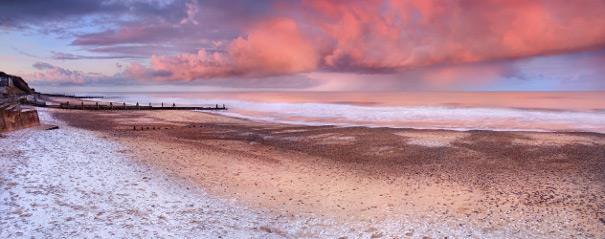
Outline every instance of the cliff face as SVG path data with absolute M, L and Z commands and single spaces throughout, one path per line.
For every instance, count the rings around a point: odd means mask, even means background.
M 34 92 L 29 86 L 25 80 L 18 76 L 11 75 L 0 71 L 0 93 L 5 97 L 15 95 L 30 94 Z

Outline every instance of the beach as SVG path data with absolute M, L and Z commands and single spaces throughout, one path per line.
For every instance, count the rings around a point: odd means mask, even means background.
M 49 110 L 43 113 L 62 127 L 57 131 L 19 133 L 35 138 L 61 133 L 70 139 L 75 132 L 88 135 L 89 139 L 72 141 L 69 147 L 87 151 L 81 155 L 92 155 L 93 167 L 83 165 L 78 169 L 90 174 L 70 178 L 71 183 L 87 182 L 84 190 L 101 190 L 91 178 L 100 177 L 115 204 L 105 207 L 137 210 L 142 213 L 126 213 L 131 227 L 128 232 L 143 236 L 163 235 L 243 237 L 310 238 L 550 238 L 603 238 L 605 230 L 605 136 L 595 133 L 570 133 L 419 130 L 411 129 L 293 125 L 253 121 L 200 112 L 178 111 L 81 111 Z M 18 162 L 4 162 L 4 167 L 25 169 L 3 173 L 4 202 L 17 195 L 32 197 L 34 201 L 50 195 L 31 194 L 22 184 L 32 184 L 32 180 L 20 181 L 14 175 L 34 176 L 41 166 L 29 167 L 53 157 L 30 157 L 20 166 L 9 165 Z M 39 209 L 19 203 L 5 203 L 3 223 L 33 220 L 29 211 Z M 91 231 L 75 233 L 97 233 L 93 226 L 108 221 L 91 216 L 96 209 L 70 208 L 70 223 L 91 225 Z M 94 200 L 88 205 L 105 205 L 109 199 L 84 193 Z M 68 157 L 73 150 L 65 148 L 51 151 L 61 157 Z M 156 216 L 163 213 L 172 223 L 163 224 Z M 124 187 L 125 195 L 109 190 L 113 186 Z M 63 232 L 64 228 L 45 228 L 48 233 Z M 200 209 L 209 205 L 221 209 L 217 212 Z M 110 222 L 123 227 L 127 223 L 113 218 Z M 111 151 L 110 156 L 97 155 L 100 149 Z M 159 211 L 150 206 L 154 201 L 164 209 Z M 115 173 L 128 178 L 123 181 L 114 179 Z M 130 176 L 120 171 L 142 171 Z M 143 225 L 164 225 L 150 230 Z M 8 135 L 8 140 L 28 137 Z M 62 161 L 62 167 L 74 167 L 70 163 Z M 23 211 L 16 218 L 12 212 L 19 209 Z M 162 195 L 159 199 L 149 198 L 149 194 Z M 110 144 L 115 149 L 108 149 L 101 144 Z M 75 155 L 75 159 L 81 160 L 88 157 Z M 63 190 L 74 190 L 68 183 Z
M 605 16 L 605 0 L 562 1 L 442 0 L 301 1 L 131 0 L 48 0 L 44 1 L 3 1 L 0 5 L 0 227 L 0 239 L 61 238 L 250 238 L 422 239 L 483 238 L 492 239 L 605 239 Z
M 337 222 L 304 217 L 286 218 L 272 215 L 264 211 L 246 208 L 231 200 L 225 200 L 209 194 L 197 185 L 173 176 L 169 176 L 167 172 L 136 161 L 129 147 L 113 140 L 110 136 L 72 127 L 54 118 L 49 112 L 42 110 L 40 114 L 43 123 L 59 125 L 61 129 L 46 131 L 43 127 L 33 128 L 3 134 L 0 140 L 0 173 L 0 237 L 7 238 L 227 238 L 329 237 L 343 233 Z

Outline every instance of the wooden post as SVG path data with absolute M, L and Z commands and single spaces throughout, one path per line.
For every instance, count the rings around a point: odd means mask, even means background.
M 113 110 L 113 104 L 114 103 L 110 102 L 110 110 Z
M 81 101 L 81 109 L 84 110 L 84 103 L 85 102 Z
M 99 110 L 99 103 L 97 102 L 94 104 L 96 105 L 96 109 Z
M 139 102 L 136 103 L 137 110 L 140 110 Z
M 126 110 L 126 104 L 127 103 L 123 102 L 123 109 Z
M 133 126 L 133 130 L 136 131 L 136 126 L 137 125 Z
M 164 106 L 163 101 L 161 104 L 161 108 L 165 107 Z

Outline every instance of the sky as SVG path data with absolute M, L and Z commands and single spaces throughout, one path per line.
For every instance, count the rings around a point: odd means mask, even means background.
M 450 90 L 475 91 L 605 91 L 605 0 L 458 0 L 445 1 L 433 0 L 294 0 L 288 1 L 248 0 L 98 0 L 1 0 L 0 5 L 0 71 L 21 76 L 40 89 L 79 89 L 88 91 L 239 90 L 380 91 Z

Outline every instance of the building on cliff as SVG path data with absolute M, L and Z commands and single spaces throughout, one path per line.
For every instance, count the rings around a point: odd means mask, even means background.
M 30 94 L 34 93 L 34 90 L 29 87 L 25 80 L 18 76 L 10 75 L 0 71 L 0 96 L 5 98 L 23 95 Z

